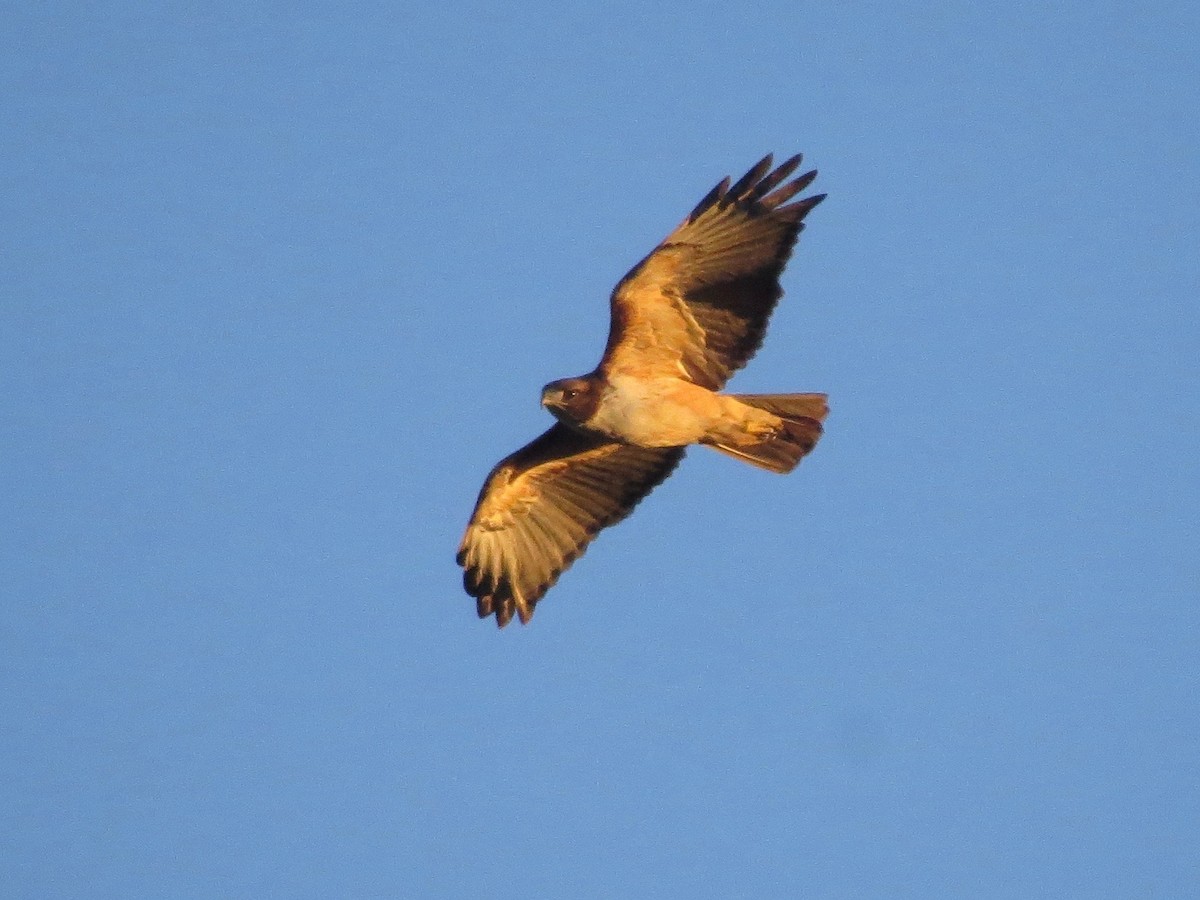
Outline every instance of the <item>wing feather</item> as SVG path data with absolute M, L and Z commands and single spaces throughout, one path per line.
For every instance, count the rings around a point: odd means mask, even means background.
M 491 472 L 481 492 L 456 558 L 464 570 L 464 587 L 476 600 L 480 618 L 493 614 L 501 628 L 515 615 L 528 622 L 538 601 L 602 529 L 626 517 L 639 501 L 671 473 L 683 455 L 683 448 L 645 448 L 616 443 L 557 424 L 534 441 L 500 462 Z
M 650 254 L 623 278 L 612 294 L 610 336 L 598 371 L 607 378 L 618 373 L 681 376 L 716 391 L 753 356 L 762 342 L 768 321 L 783 291 L 778 283 L 806 216 L 825 196 L 817 195 L 789 203 L 817 177 L 813 170 L 789 180 L 803 161 L 797 154 L 772 170 L 772 158 L 769 154 L 733 185 L 727 177 L 706 195 L 686 219 Z

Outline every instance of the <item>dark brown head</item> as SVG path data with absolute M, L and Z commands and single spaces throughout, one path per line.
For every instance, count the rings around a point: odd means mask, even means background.
M 600 397 L 600 386 L 597 379 L 590 377 L 561 379 L 550 383 L 543 388 L 541 401 L 543 406 L 562 422 L 570 425 L 586 423 L 596 412 Z

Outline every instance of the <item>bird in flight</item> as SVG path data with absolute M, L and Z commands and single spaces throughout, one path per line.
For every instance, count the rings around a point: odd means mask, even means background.
M 824 193 L 791 202 L 817 175 L 813 170 L 792 178 L 802 160 L 798 154 L 774 169 L 769 154 L 733 185 L 727 177 L 713 189 L 658 247 L 623 277 L 610 296 L 611 324 L 605 352 L 597 368 L 587 375 L 555 381 L 542 388 L 541 403 L 558 421 L 538 438 L 496 464 L 484 483 L 457 555 L 467 593 L 475 598 L 480 619 L 493 615 L 501 628 L 516 615 L 527 624 L 538 601 L 602 529 L 619 521 L 674 470 L 689 445 L 702 444 L 772 472 L 789 473 L 818 441 L 828 409 L 824 393 L 728 394 L 718 392 L 760 347 L 771 314 L 783 292 L 778 282 L 808 213 L 824 199 Z

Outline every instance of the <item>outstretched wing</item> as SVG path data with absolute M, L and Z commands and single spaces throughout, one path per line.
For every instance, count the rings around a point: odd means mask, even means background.
M 501 628 L 516 614 L 526 623 L 530 618 L 537 602 L 601 529 L 626 517 L 640 500 L 669 475 L 683 455 L 683 448 L 645 448 L 611 442 L 557 423 L 544 434 L 494 467 L 485 483 L 457 554 L 457 562 L 464 567 L 465 590 L 476 599 L 480 618 L 493 614 Z
M 681 376 L 712 390 L 720 390 L 733 372 L 743 366 L 760 347 L 769 318 L 783 291 L 778 282 L 806 216 L 826 195 L 817 195 L 792 203 L 787 203 L 817 176 L 814 170 L 787 181 L 802 161 L 798 154 L 772 171 L 772 155 L 767 156 L 731 187 L 727 177 L 698 204 L 691 214 L 649 255 L 622 279 L 611 296 L 611 330 L 600 370 L 605 376 L 626 372 L 644 376 L 662 374 Z

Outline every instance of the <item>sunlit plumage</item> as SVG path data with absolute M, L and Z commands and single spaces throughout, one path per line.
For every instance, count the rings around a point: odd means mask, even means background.
M 789 202 L 815 179 L 815 170 L 792 178 L 801 161 L 799 154 L 774 169 L 769 155 L 732 186 L 728 178 L 717 185 L 664 241 L 621 280 L 612 294 L 610 332 L 601 363 L 589 375 L 550 383 L 543 391 L 543 404 L 559 421 L 537 439 L 498 463 L 485 481 L 458 553 L 467 592 L 476 598 L 479 617 L 493 615 L 502 627 L 515 615 L 527 623 L 540 599 L 601 529 L 620 520 L 677 466 L 687 445 L 701 443 L 772 472 L 788 473 L 817 443 L 827 411 L 824 394 L 731 395 L 718 393 L 731 375 L 751 358 L 761 344 L 771 314 L 783 292 L 778 282 L 807 214 L 824 199 L 824 194 Z

